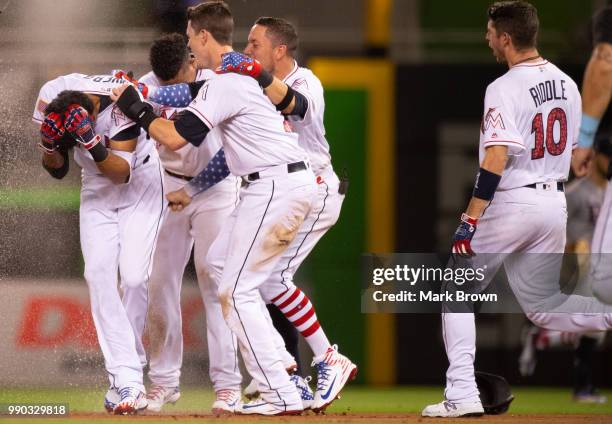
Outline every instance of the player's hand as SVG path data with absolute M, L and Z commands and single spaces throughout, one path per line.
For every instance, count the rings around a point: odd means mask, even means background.
M 59 141 L 65 134 L 65 130 L 61 115 L 55 112 L 50 112 L 45 118 L 41 126 L 40 132 L 41 134 L 41 140 L 38 145 L 45 153 L 51 154 L 56 150 L 56 146 Z
M 475 233 L 478 220 L 479 219 L 471 217 L 464 213 L 461 215 L 461 222 L 454 234 L 453 238 L 452 253 L 461 257 L 469 258 L 476 255 L 471 248 L 471 241 Z
M 591 160 L 592 160 L 594 153 L 592 148 L 578 147 L 573 150 L 571 163 L 572 169 L 576 177 L 583 177 L 588 173 Z
M 262 69 L 261 63 L 259 61 L 239 52 L 232 51 L 222 55 L 221 65 L 214 71 L 219 74 L 228 73 L 235 73 L 252 77 L 256 79 L 260 76 Z
M 123 93 L 130 85 L 131 84 L 126 84 L 113 88 L 110 97 L 115 103 Z
M 65 119 L 64 126 L 66 131 L 78 142 L 85 148 L 88 150 L 90 149 L 100 142 L 100 137 L 95 133 L 93 120 L 87 111 L 81 106 L 77 104 L 71 104 L 65 112 Z
M 174 191 L 167 194 L 166 197 L 169 202 L 169 206 L 171 210 L 176 212 L 181 211 L 185 208 L 191 203 L 192 199 L 190 195 L 183 189 L 179 189 L 181 190 Z
M 133 77 L 133 71 L 126 72 L 122 70 L 116 70 L 113 75 L 116 78 L 123 79 L 130 82 L 142 95 L 147 100 L 149 92 L 147 85 L 138 81 L 137 79 Z

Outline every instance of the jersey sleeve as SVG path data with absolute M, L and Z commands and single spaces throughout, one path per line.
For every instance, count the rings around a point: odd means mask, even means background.
M 36 101 L 34 110 L 32 118 L 32 121 L 38 124 L 42 124 L 45 118 L 45 110 L 48 105 L 52 100 L 47 92 L 47 83 L 40 89 L 38 97 Z
M 291 120 L 300 121 L 307 125 L 311 123 L 314 119 L 318 106 L 317 101 L 318 99 L 316 95 L 317 93 L 311 90 L 311 84 L 304 78 L 298 78 L 291 84 L 291 88 L 302 95 L 306 100 L 307 106 L 306 111 L 303 117 L 295 115 L 290 115 Z
M 240 78 L 251 78 L 238 75 L 230 74 L 224 74 L 208 80 L 200 89 L 195 99 L 194 98 L 186 109 L 199 118 L 210 129 L 240 113 L 242 106 L 249 103 L 248 94 L 241 84 Z
M 508 146 L 508 155 L 520 155 L 526 148 L 521 135 L 517 127 L 515 114 L 508 98 L 508 93 L 504 94 L 499 84 L 491 85 L 487 89 L 485 97 L 484 112 L 481 124 L 480 143 L 484 148 L 497 145 Z
M 130 119 L 113 103 L 111 113 L 111 122 L 110 127 L 108 131 L 108 136 L 113 141 L 114 137 L 128 129 L 137 125 L 138 124 Z

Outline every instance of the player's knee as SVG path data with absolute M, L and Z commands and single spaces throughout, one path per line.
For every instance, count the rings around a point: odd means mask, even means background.
M 232 308 L 233 301 L 232 296 L 232 291 L 226 288 L 222 288 L 218 290 L 218 295 L 222 310 L 223 315 L 226 321 L 227 321 L 230 315 Z
M 141 272 L 137 270 L 132 270 L 125 272 L 121 272 L 121 278 L 120 282 L 122 287 L 127 288 L 131 288 L 131 289 L 139 287 L 147 283 L 149 277 L 146 272 Z

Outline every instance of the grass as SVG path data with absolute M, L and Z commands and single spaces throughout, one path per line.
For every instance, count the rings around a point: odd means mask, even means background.
M 44 188 L 40 187 L 32 188 L 8 189 L 0 189 L 0 209 L 14 208 L 36 210 L 78 210 L 80 201 L 80 187 L 76 186 L 51 186 Z
M 345 413 L 350 420 L 350 415 L 366 413 L 391 414 L 418 414 L 426 404 L 439 401 L 442 395 L 442 387 L 408 386 L 390 388 L 349 387 L 344 391 L 341 399 L 327 410 L 331 413 Z M 602 414 L 612 415 L 612 403 L 601 405 L 589 405 L 572 402 L 570 389 L 562 388 L 519 387 L 513 389 L 515 399 L 510 411 L 514 414 Z M 68 403 L 71 413 L 103 412 L 102 401 L 105 390 L 100 389 L 61 388 L 63 389 L 10 389 L 0 391 L 0 403 Z M 183 388 L 181 400 L 175 405 L 166 407 L 164 412 L 179 414 L 207 414 L 214 397 L 211 389 L 191 388 Z M 116 421 L 105 418 L 80 418 L 70 420 L 70 423 L 94 424 L 99 421 L 107 423 Z M 146 423 L 166 423 L 173 418 L 146 419 Z M 325 418 L 313 417 L 307 421 L 311 424 L 318 422 L 325 422 Z M 30 420 L 22 418 L 9 421 L 24 424 Z M 221 420 L 203 418 L 203 422 L 217 422 Z M 603 392 L 612 400 L 612 389 Z M 63 420 L 48 419 L 44 422 L 62 422 Z

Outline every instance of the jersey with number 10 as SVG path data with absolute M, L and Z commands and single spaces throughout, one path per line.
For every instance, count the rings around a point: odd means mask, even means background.
M 509 159 L 497 190 L 506 190 L 536 183 L 567 180 L 570 166 L 572 150 L 576 146 L 581 117 L 581 100 L 579 91 L 574 81 L 553 64 L 543 59 L 535 63 L 530 62 L 515 65 L 505 74 L 489 85 L 486 92 L 484 110 L 480 134 L 480 162 L 482 162 L 486 148 L 495 145 L 504 145 L 508 147 Z

